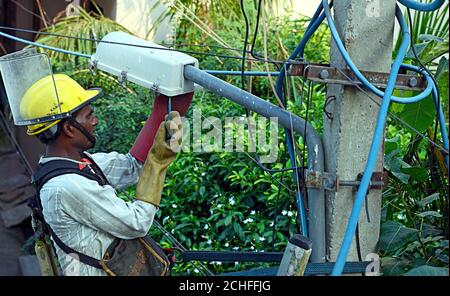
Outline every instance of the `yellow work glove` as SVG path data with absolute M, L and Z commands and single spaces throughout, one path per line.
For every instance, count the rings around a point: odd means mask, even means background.
M 136 198 L 143 201 L 147 202 L 159 207 L 163 187 L 167 168 L 174 159 L 181 148 L 182 132 L 182 127 L 180 115 L 177 111 L 170 112 L 170 120 L 161 123 L 156 134 L 153 145 L 149 151 L 148 156 L 144 164 L 136 190 Z

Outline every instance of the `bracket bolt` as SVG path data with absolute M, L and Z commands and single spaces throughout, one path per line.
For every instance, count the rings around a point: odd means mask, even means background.
M 329 77 L 329 73 L 328 70 L 323 69 L 323 70 L 320 71 L 319 76 L 321 79 L 327 79 Z
M 119 83 L 122 87 L 126 87 L 127 76 L 127 72 L 126 71 L 122 71 L 118 77 L 118 81 Z
M 408 84 L 410 87 L 414 87 L 418 85 L 418 82 L 416 78 L 414 77 L 412 77 L 408 79 Z
M 323 184 L 325 188 L 333 188 L 335 186 L 335 182 L 332 180 L 328 178 L 324 178 L 323 180 Z
M 97 62 L 98 64 L 97 60 L 92 60 L 91 62 L 90 60 L 88 67 L 92 75 L 95 76 L 97 73 Z

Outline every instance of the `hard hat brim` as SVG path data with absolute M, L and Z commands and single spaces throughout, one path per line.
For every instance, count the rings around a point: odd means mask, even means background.
M 86 90 L 86 95 L 87 93 L 89 98 L 86 101 L 82 103 L 78 106 L 70 111 L 69 112 L 70 115 L 78 111 L 84 107 L 88 105 L 97 99 L 103 96 L 103 92 L 101 88 L 91 88 Z
M 86 100 L 75 108 L 63 114 L 59 115 L 55 121 L 55 116 L 48 116 L 48 118 L 40 118 L 40 123 L 49 123 L 33 130 L 29 128 L 32 126 L 28 126 L 27 135 L 36 135 L 43 132 L 58 123 L 62 119 L 67 118 L 71 116 L 76 112 L 80 110 L 84 107 L 88 105 L 97 99 L 103 96 L 103 92 L 101 88 L 90 88 L 85 91 L 87 95 L 88 99 Z

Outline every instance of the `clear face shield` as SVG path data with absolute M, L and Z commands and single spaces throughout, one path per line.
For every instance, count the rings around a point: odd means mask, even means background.
M 42 53 L 37 53 L 35 49 L 26 49 L 0 57 L 0 69 L 13 118 L 16 125 L 28 125 L 47 122 L 67 117 L 70 115 L 62 110 L 50 61 L 47 55 Z

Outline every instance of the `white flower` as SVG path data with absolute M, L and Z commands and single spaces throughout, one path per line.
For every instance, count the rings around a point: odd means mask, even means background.
M 235 250 L 238 250 L 240 248 L 236 246 L 231 249 Z
M 209 227 L 209 225 L 207 224 L 205 224 L 204 228 L 206 231 Z
M 273 221 L 270 223 L 270 227 L 273 227 L 274 224 Z
M 251 246 L 250 249 L 253 250 L 254 250 L 254 246 Z
M 212 242 L 212 240 L 210 238 L 207 242 L 207 244 L 211 244 Z
M 206 172 L 202 172 L 201 175 L 201 176 L 205 176 L 206 174 Z
M 248 218 L 244 220 L 243 223 L 245 224 L 250 223 L 254 221 L 252 218 Z
M 194 270 L 195 273 L 199 273 L 199 271 L 196 267 Z
M 267 239 L 263 237 L 259 237 L 260 242 L 261 241 L 265 241 Z
M 218 204 L 217 207 L 220 209 L 222 206 L 222 204 Z
M 254 210 L 253 210 L 249 213 L 252 215 L 253 215 L 257 212 Z
M 229 200 L 230 205 L 234 205 L 235 203 L 234 197 L 230 197 Z
M 288 217 L 290 217 L 294 215 L 295 214 L 291 211 L 288 211 L 287 213 Z
M 172 204 L 172 208 L 177 208 L 177 205 L 176 204 Z
M 229 243 L 228 242 L 224 244 L 225 247 L 229 247 Z
M 287 214 L 287 211 L 286 210 L 282 210 L 282 215 L 286 216 L 285 215 Z

